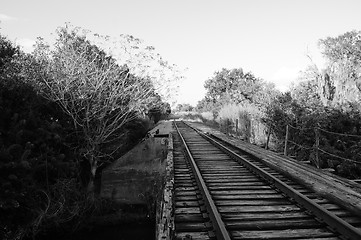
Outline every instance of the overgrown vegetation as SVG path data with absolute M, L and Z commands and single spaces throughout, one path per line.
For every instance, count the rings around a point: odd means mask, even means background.
M 50 47 L 42 38 L 37 43 L 35 50 L 32 54 L 26 54 L 4 37 L 0 36 L 0 180 L 1 187 L 0 200 L 0 239 L 21 239 L 43 234 L 50 230 L 65 231 L 74 231 L 83 226 L 91 216 L 102 214 L 112 210 L 112 203 L 97 197 L 94 181 L 100 169 L 129 149 L 140 140 L 154 123 L 170 112 L 170 107 L 157 92 L 151 77 L 134 75 L 128 67 L 93 43 L 88 38 L 79 28 L 66 27 L 58 29 L 55 45 Z
M 219 127 L 224 132 L 238 136 L 252 143 L 264 146 L 267 140 L 267 136 L 270 135 L 270 148 L 276 151 L 283 151 L 287 125 L 289 125 L 289 142 L 287 151 L 292 156 L 301 161 L 311 161 L 315 166 L 323 168 L 332 168 L 338 174 L 350 178 L 361 178 L 361 152 L 360 148 L 361 140 L 360 131 L 361 117 L 360 113 L 361 107 L 361 32 L 352 31 L 334 38 L 330 37 L 319 41 L 327 62 L 325 69 L 318 69 L 316 65 L 310 65 L 299 77 L 299 81 L 293 86 L 289 92 L 283 93 L 276 91 L 274 86 L 256 77 L 251 73 L 246 73 L 241 69 L 222 69 L 204 83 L 207 91 L 205 98 L 200 101 L 196 107 L 200 118 Z
M 263 133 L 269 130 L 263 120 L 265 116 L 265 110 L 268 109 L 271 103 L 279 93 L 275 88 L 273 84 L 268 83 L 261 79 L 256 77 L 251 72 L 244 72 L 243 69 L 223 69 L 215 73 L 213 77 L 209 79 L 205 82 L 205 87 L 207 91 L 205 98 L 198 103 L 196 109 L 208 121 L 214 121 L 218 123 L 222 131 L 236 135 L 253 143 L 265 145 L 267 136 Z

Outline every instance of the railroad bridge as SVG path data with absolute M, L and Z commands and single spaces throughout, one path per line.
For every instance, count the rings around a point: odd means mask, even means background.
M 198 123 L 188 123 L 176 121 L 169 139 L 168 154 L 166 166 L 166 183 L 163 194 L 163 201 L 157 218 L 157 239 L 320 239 L 324 240 L 339 239 L 361 239 L 361 185 L 329 173 L 242 141 L 232 138 Z

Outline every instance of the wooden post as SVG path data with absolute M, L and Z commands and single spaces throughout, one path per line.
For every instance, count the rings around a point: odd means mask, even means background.
M 286 133 L 285 140 L 284 151 L 284 155 L 287 156 L 287 147 L 289 135 L 289 127 L 287 123 L 286 128 Z
M 320 168 L 320 163 L 319 152 L 318 148 L 319 150 L 319 143 L 320 139 L 319 135 L 319 131 L 318 127 L 315 127 L 314 132 L 315 130 L 315 153 L 316 167 L 319 168 Z
M 232 129 L 232 123 L 231 119 L 227 119 L 227 134 L 229 135 L 231 133 Z
M 225 123 L 226 131 L 226 135 L 229 135 L 229 120 L 227 117 Z
M 223 133 L 224 133 L 222 121 L 222 118 L 220 118 L 219 123 L 219 130 Z
M 270 136 L 271 134 L 272 129 L 273 128 L 269 127 L 267 135 L 267 138 L 265 147 L 266 151 L 269 147 Z
M 235 127 L 236 135 L 238 135 L 238 119 L 237 117 Z

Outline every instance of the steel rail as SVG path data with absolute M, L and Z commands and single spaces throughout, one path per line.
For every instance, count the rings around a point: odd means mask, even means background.
M 339 233 L 349 239 L 356 240 L 361 240 L 361 231 L 343 220 L 334 214 L 313 201 L 293 188 L 270 174 L 233 151 L 219 142 L 213 139 L 197 129 L 185 123 L 188 126 L 197 132 L 201 136 L 218 147 L 226 152 L 236 160 L 240 160 L 242 164 L 243 164 L 252 171 L 256 173 L 267 181 L 272 184 L 279 189 L 289 197 L 293 199 L 304 207 Z
M 193 170 L 197 183 L 202 195 L 213 227 L 214 228 L 217 239 L 222 240 L 231 240 L 231 238 L 227 230 L 219 212 L 212 198 L 198 167 L 189 149 L 187 144 L 178 127 L 176 123 L 174 122 L 175 127 L 181 139 L 187 153 L 187 155 L 190 161 L 192 170 Z

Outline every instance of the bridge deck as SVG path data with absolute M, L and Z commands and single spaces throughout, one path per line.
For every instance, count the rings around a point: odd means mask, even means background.
M 356 183 L 319 170 L 278 154 L 230 137 L 198 123 L 189 123 L 201 131 L 197 132 L 180 122 L 175 125 L 176 130 L 173 134 L 174 143 L 173 150 L 172 197 L 172 204 L 171 229 L 170 234 L 158 239 L 270 239 L 307 239 L 311 238 L 334 239 L 361 239 L 361 212 L 359 207 L 360 199 L 360 187 Z M 207 132 L 206 136 L 202 132 Z
M 293 205 L 293 197 L 284 199 L 285 194 L 274 189 L 273 185 L 268 185 L 258 180 L 244 169 L 231 161 L 226 163 L 226 155 L 213 148 L 207 143 L 201 142 L 199 137 L 188 132 L 187 142 L 190 146 L 190 151 L 201 172 L 202 177 L 206 183 L 208 193 L 204 193 L 200 184 L 190 169 L 190 163 L 177 133 L 173 131 L 174 144 L 172 154 L 171 168 L 167 184 L 171 186 L 164 198 L 164 209 L 168 208 L 167 214 L 162 214 L 163 224 L 158 225 L 158 231 L 164 233 L 157 235 L 159 239 L 171 239 L 172 235 L 176 239 L 259 239 L 271 237 L 275 239 L 287 239 L 291 236 L 306 239 L 317 236 L 323 239 L 338 239 L 347 229 L 338 228 L 339 222 L 324 225 L 323 221 L 318 220 L 321 215 L 309 216 L 309 211 L 304 212 L 304 205 Z M 357 235 L 350 238 L 359 240 L 361 225 L 361 188 L 359 184 L 313 167 L 282 155 L 225 135 L 200 123 L 187 123 L 190 125 L 206 133 L 219 141 L 223 141 L 231 147 L 235 146 L 246 153 L 252 154 L 261 161 L 253 164 L 261 166 L 282 181 L 316 204 L 344 222 L 353 226 Z M 207 201 L 203 196 L 211 194 L 211 202 L 217 206 L 216 215 L 221 216 L 221 226 L 215 226 L 214 222 L 219 221 L 210 213 Z M 225 236 L 218 236 L 216 228 L 227 228 Z

